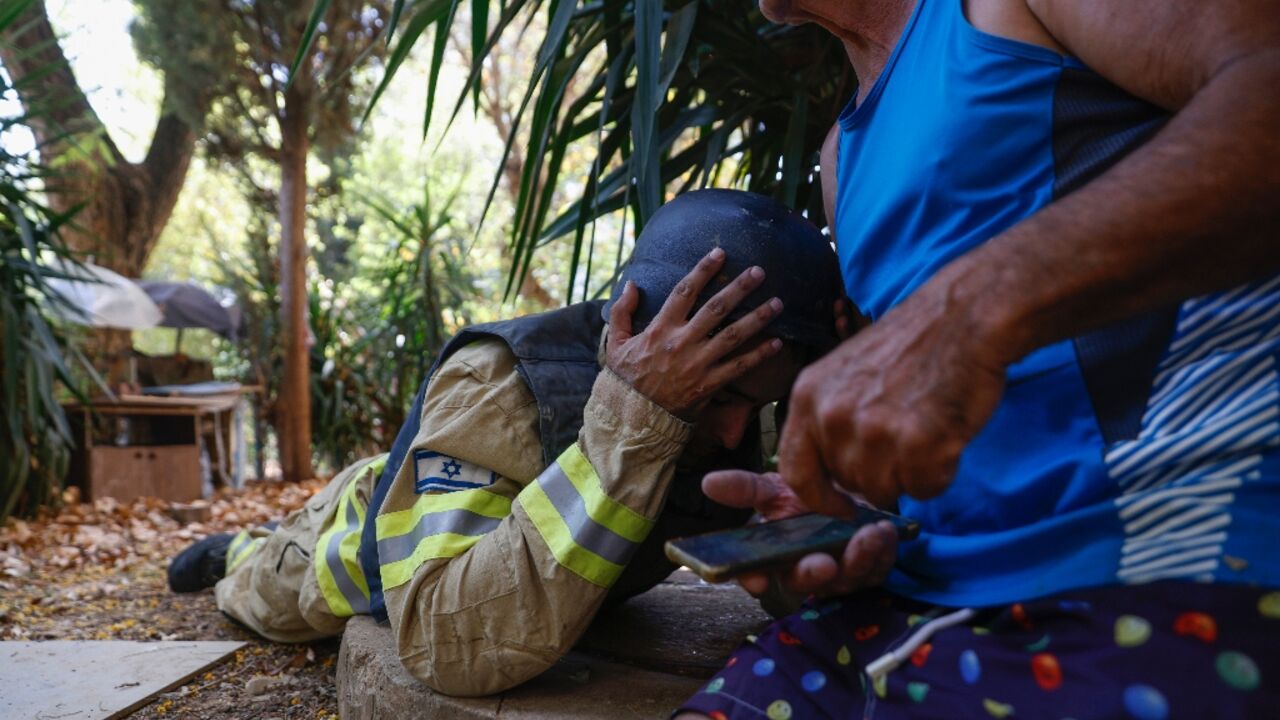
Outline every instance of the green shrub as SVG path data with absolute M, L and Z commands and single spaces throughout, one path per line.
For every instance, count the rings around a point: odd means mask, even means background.
M 66 358 L 73 357 L 88 370 L 83 358 L 70 342 L 66 332 L 50 321 L 53 308 L 63 300 L 44 282 L 51 277 L 64 277 L 58 261 L 71 262 L 66 250 L 58 238 L 58 230 L 69 222 L 70 214 L 55 214 L 40 201 L 40 189 L 49 175 L 28 153 L 13 154 L 8 143 L 0 143 L 0 524 L 12 514 L 28 515 L 40 506 L 58 503 L 70 456 L 72 439 L 66 416 L 59 402 L 59 381 L 65 392 L 76 392 Z M 0 0 L 0 30 L 4 29 L 30 4 L 30 0 Z M 11 137 L 31 117 L 0 117 L 0 136 Z M 0 75 L 0 96 L 13 97 L 8 78 Z

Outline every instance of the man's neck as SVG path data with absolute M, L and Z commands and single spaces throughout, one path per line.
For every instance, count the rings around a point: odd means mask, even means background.
M 813 20 L 841 40 L 859 82 L 858 102 L 862 101 L 881 74 L 919 0 L 863 0 L 856 2 L 838 0 L 823 8 L 815 8 Z

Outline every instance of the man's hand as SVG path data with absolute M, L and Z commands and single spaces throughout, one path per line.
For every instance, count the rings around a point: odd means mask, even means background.
M 868 325 L 869 321 L 859 313 L 851 301 L 845 297 L 835 301 L 833 309 L 835 320 L 835 332 L 838 339 L 842 341 L 852 337 L 855 333 Z
M 714 331 L 748 294 L 757 288 L 764 279 L 764 270 L 758 267 L 748 268 L 689 318 L 700 291 L 719 272 L 725 261 L 724 251 L 717 247 L 701 260 L 689 274 L 678 283 L 652 322 L 639 335 L 632 335 L 632 315 L 639 301 L 638 289 L 630 282 L 610 310 L 606 358 L 606 365 L 639 392 L 677 417 L 690 420 L 715 392 L 783 348 L 779 339 L 761 341 L 748 351 L 734 354 L 782 311 L 782 302 L 775 297 L 713 335 Z
M 980 325 L 969 322 L 970 309 L 957 306 L 956 297 L 931 283 L 884 317 L 805 370 L 795 384 L 780 445 L 779 471 L 807 508 L 838 516 L 848 503 L 834 485 L 863 496 L 879 507 L 890 507 L 902 493 L 923 499 L 941 494 L 949 484 L 963 446 L 974 437 L 994 411 L 1003 389 L 1005 367 L 1011 359 Z
M 789 589 L 803 593 L 842 594 L 883 583 L 893 565 L 896 556 L 897 534 L 892 524 L 886 521 L 860 528 L 839 558 L 823 553 L 815 553 L 804 557 L 780 576 Z M 779 520 L 809 511 L 777 473 L 758 474 L 741 470 L 727 470 L 709 473 L 702 482 L 703 492 L 713 500 L 731 507 L 752 508 L 769 520 Z M 737 578 L 744 589 L 757 597 L 768 589 L 769 576 L 762 573 L 749 573 Z M 854 502 L 850 497 L 840 495 L 846 504 Z
M 1280 51 L 1280 15 L 1268 0 L 1216 3 L 1091 1 L 1027 3 L 1055 41 L 1119 88 L 1176 113 L 1151 139 L 1081 187 L 954 260 L 903 303 L 801 374 L 795 386 L 780 446 L 780 471 L 806 505 L 820 511 L 839 506 L 833 484 L 861 493 L 880 506 L 903 494 L 927 499 L 947 488 L 961 450 L 991 416 L 1003 391 L 1003 373 L 1009 363 L 1037 348 L 1203 294 L 1270 277 L 1280 269 L 1274 238 L 1280 212 L 1274 200 L 1280 187 L 1280 145 L 1273 141 L 1280 114 Z M 836 197 L 838 130 L 832 130 L 823 164 L 826 197 Z

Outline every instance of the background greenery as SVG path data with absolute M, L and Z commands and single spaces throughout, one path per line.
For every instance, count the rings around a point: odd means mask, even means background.
M 307 177 L 307 217 L 312 441 L 327 470 L 388 445 L 440 344 L 461 326 L 605 294 L 644 222 L 663 201 L 692 187 L 733 186 L 773 195 L 824 225 L 815 169 L 820 142 L 855 85 L 839 45 L 817 28 L 776 27 L 762 18 L 752 0 L 597 0 L 387 0 L 391 17 L 366 57 L 318 86 L 334 110 L 318 113 Z M 335 0 L 307 0 L 285 18 L 314 44 L 255 52 L 243 15 L 253 4 L 233 3 L 241 17 L 219 19 L 216 3 L 174 5 L 150 0 L 49 0 L 50 16 L 64 44 L 101 29 L 92 13 L 110 11 L 132 16 L 134 49 L 119 69 L 115 95 L 81 82 L 124 158 L 138 163 L 159 115 L 175 114 L 200 131 L 181 193 L 148 259 L 143 276 L 221 286 L 237 294 L 247 318 L 247 333 L 237 345 L 199 330 L 184 333 L 183 352 L 213 360 L 217 375 L 262 387 L 248 433 L 264 439 L 259 471 L 272 468 L 271 426 L 291 408 L 280 405 L 279 225 L 273 193 L 281 178 L 271 150 L 280 139 L 264 114 L 274 96 L 257 92 L 254 77 L 288 78 L 288 58 L 320 58 L 336 41 L 320 18 Z M 3 155 L 4 209 L 3 370 L 5 458 L 29 458 L 6 464 L 0 499 L 16 509 L 54 499 L 67 445 L 56 389 L 74 349 L 64 330 L 45 321 L 41 260 L 59 252 L 55 229 L 67 219 L 44 209 L 35 158 Z M 173 351 L 174 330 L 134 332 L 134 346 L 151 355 Z M 86 56 L 69 59 L 79 75 L 99 79 L 103 60 Z M 222 26 L 240 28 L 232 45 L 199 34 Z M 27 0 L 0 0 L 0 16 L 11 17 Z M 0 137 L 28 120 L 16 112 L 6 119 Z M 193 39 L 174 46 L 177 27 Z
M 374 102 L 397 74 L 399 63 L 433 28 L 429 98 L 436 98 L 435 84 L 444 62 L 445 37 L 459 24 L 470 24 L 471 47 L 467 86 L 452 105 L 454 115 L 483 89 L 486 65 L 512 33 L 523 33 L 530 18 L 545 14 L 545 24 L 503 152 L 525 154 L 510 237 L 513 257 L 507 288 L 509 292 L 545 245 L 565 236 L 573 237 L 566 299 L 573 297 L 577 265 L 594 259 L 591 221 L 625 208 L 638 229 L 666 199 L 685 190 L 713 185 L 738 187 L 773 196 L 824 224 L 816 167 L 822 140 L 856 84 L 842 48 L 835 38 L 815 26 L 779 27 L 763 19 L 754 0 L 611 0 L 579 3 L 575 0 L 395 0 L 391 31 L 399 34 Z M 555 188 L 572 177 L 582 188 L 566 207 L 557 207 Z M 577 167 L 566 161 L 574 144 L 586 140 L 593 148 L 587 164 Z M 424 132 L 430 128 L 431 112 L 426 114 Z M 587 298 L 591 289 L 583 284 L 580 295 Z
M 67 387 L 75 387 L 68 364 L 83 360 L 68 339 L 68 331 L 54 324 L 51 310 L 62 300 L 46 283 L 47 279 L 66 276 L 58 261 L 69 261 L 68 253 L 58 234 L 70 217 L 52 212 L 41 201 L 40 191 L 52 172 L 38 163 L 32 153 L 11 151 L 8 144 L 0 142 L 0 348 L 0 488 L 0 524 L 13 513 L 30 514 L 35 508 L 55 502 L 69 461 L 72 438 L 56 385 L 60 381 Z M 12 24 L 31 0 L 0 0 L 0 31 Z M 0 138 L 31 118 L 0 115 Z M 9 77 L 0 77 L 0 98 L 14 92 Z

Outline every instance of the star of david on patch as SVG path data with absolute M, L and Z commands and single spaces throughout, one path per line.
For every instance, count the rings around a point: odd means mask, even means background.
M 443 463 L 442 470 L 449 479 L 454 478 L 460 474 L 461 470 L 461 464 L 457 461 L 451 458 Z
M 415 474 L 415 492 L 419 494 L 430 492 L 450 492 L 489 486 L 495 483 L 497 478 L 496 473 L 480 466 L 430 450 L 421 449 L 413 451 Z

